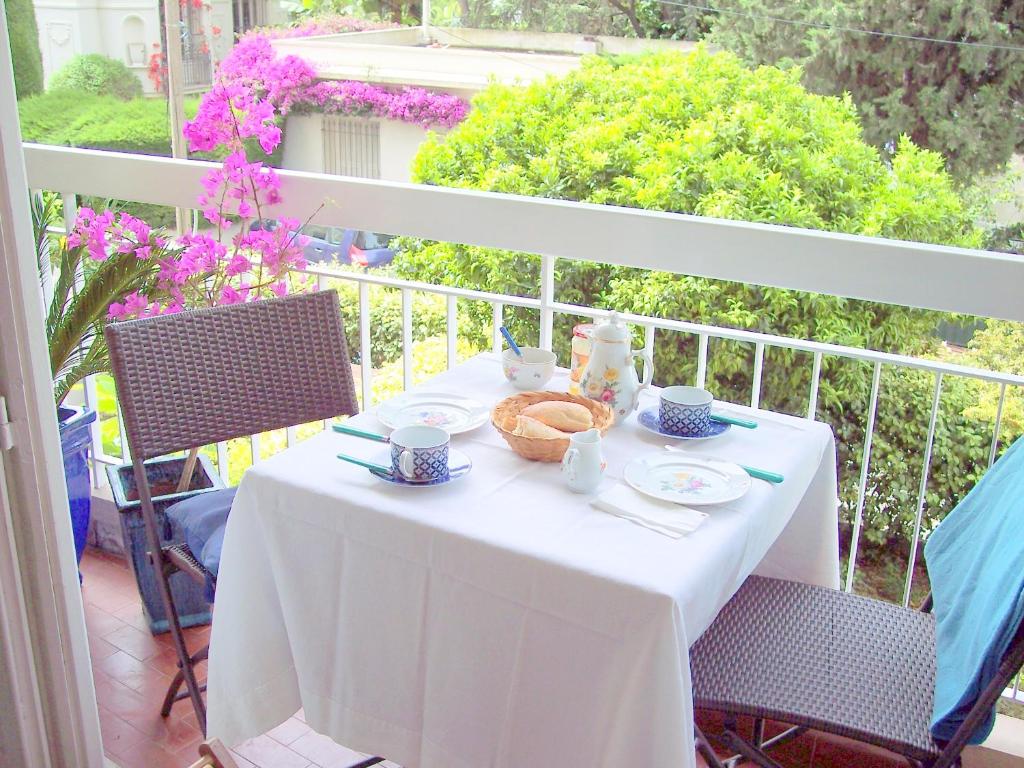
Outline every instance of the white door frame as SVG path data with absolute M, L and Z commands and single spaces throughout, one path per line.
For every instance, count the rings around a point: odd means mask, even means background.
M 34 248 L 27 185 L 18 120 L 6 18 L 0 13 L 0 396 L 5 397 L 11 444 L 0 461 L 6 491 L 0 502 L 0 671 L 1 700 L 14 703 L 14 713 L 3 712 L 0 728 L 0 763 L 45 768 L 101 768 L 104 764 L 99 724 L 68 505 L 43 319 L 44 315 Z

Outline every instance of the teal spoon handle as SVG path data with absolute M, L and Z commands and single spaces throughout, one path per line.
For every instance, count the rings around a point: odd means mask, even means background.
M 774 484 L 779 484 L 784 482 L 784 477 L 780 474 L 744 465 L 738 465 L 753 478 L 761 479 Z
M 344 454 L 338 454 L 337 457 L 342 460 L 362 467 L 389 475 L 393 474 L 392 469 L 393 468 L 382 465 L 362 460 L 355 457 Z
M 712 413 L 710 417 L 710 421 L 729 424 L 745 428 L 752 429 L 757 428 L 757 422 L 730 416 Z
M 389 437 L 375 433 L 358 429 L 344 424 L 334 424 L 332 427 L 335 432 L 373 440 L 386 443 L 390 441 Z

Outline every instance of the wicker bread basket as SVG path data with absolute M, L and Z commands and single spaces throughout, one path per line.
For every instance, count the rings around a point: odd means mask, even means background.
M 491 414 L 491 422 L 513 450 L 526 459 L 549 462 L 559 462 L 569 447 L 569 438 L 546 438 L 526 437 L 513 434 L 516 423 L 516 417 L 525 408 L 536 403 L 546 401 L 565 401 L 582 405 L 590 410 L 594 420 L 594 426 L 601 430 L 602 436 L 614 422 L 614 414 L 611 408 L 605 404 L 589 398 L 556 391 L 538 391 L 521 393 L 504 399 L 495 406 Z

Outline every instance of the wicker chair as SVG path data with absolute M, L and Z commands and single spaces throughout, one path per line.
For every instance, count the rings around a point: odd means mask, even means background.
M 695 708 L 726 713 L 724 732 L 715 739 L 739 755 L 725 762 L 749 760 L 765 768 L 781 768 L 766 751 L 810 728 L 873 744 L 903 756 L 911 766 L 946 768 L 959 764 L 961 752 L 977 726 L 982 723 L 1004 689 L 1024 663 L 1024 624 L 1020 625 L 994 679 L 990 681 L 952 739 L 945 744 L 934 741 L 929 730 L 936 668 L 935 629 L 930 596 L 920 611 L 816 586 L 753 576 L 748 579 L 690 651 Z M 706 736 L 697 728 L 698 747 L 710 766 L 723 766 L 710 747 Z M 764 740 L 765 719 L 793 725 L 772 739 Z M 737 732 L 737 714 L 755 718 L 752 736 L 746 739 Z
M 149 550 L 179 661 L 179 670 L 167 693 L 161 714 L 167 717 L 174 702 L 189 697 L 205 734 L 206 708 L 193 666 L 207 656 L 208 646 L 193 653 L 188 651 L 167 579 L 178 570 L 207 585 L 213 577 L 185 544 L 167 544 L 161 537 L 144 466 L 146 460 L 182 450 L 358 411 L 350 361 L 336 292 L 328 291 L 111 324 L 105 332 L 146 529 Z

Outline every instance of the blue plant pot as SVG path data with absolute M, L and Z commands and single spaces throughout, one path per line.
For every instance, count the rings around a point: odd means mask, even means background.
M 132 464 L 106 467 L 115 505 L 119 512 L 124 543 L 130 565 L 136 580 L 144 611 L 151 633 L 156 634 L 169 631 L 169 625 L 154 571 L 147 554 L 149 547 Z M 147 479 L 155 495 L 152 499 L 158 526 L 164 543 L 181 543 L 184 539 L 183 531 L 175 530 L 166 516 L 167 507 L 197 494 L 224 488 L 223 483 L 207 457 L 200 454 L 188 489 L 181 493 L 161 492 L 161 489 L 174 488 L 181 476 L 185 460 L 181 458 L 161 458 L 145 461 Z M 210 607 L 204 597 L 203 588 L 184 573 L 176 572 L 169 579 L 172 598 L 183 627 L 211 623 Z
M 91 441 L 90 426 L 96 419 L 95 411 L 83 408 L 59 407 L 58 412 L 59 429 L 62 447 L 64 469 L 69 499 L 70 514 L 77 558 L 80 563 L 86 543 L 91 511 L 91 490 L 88 460 Z

